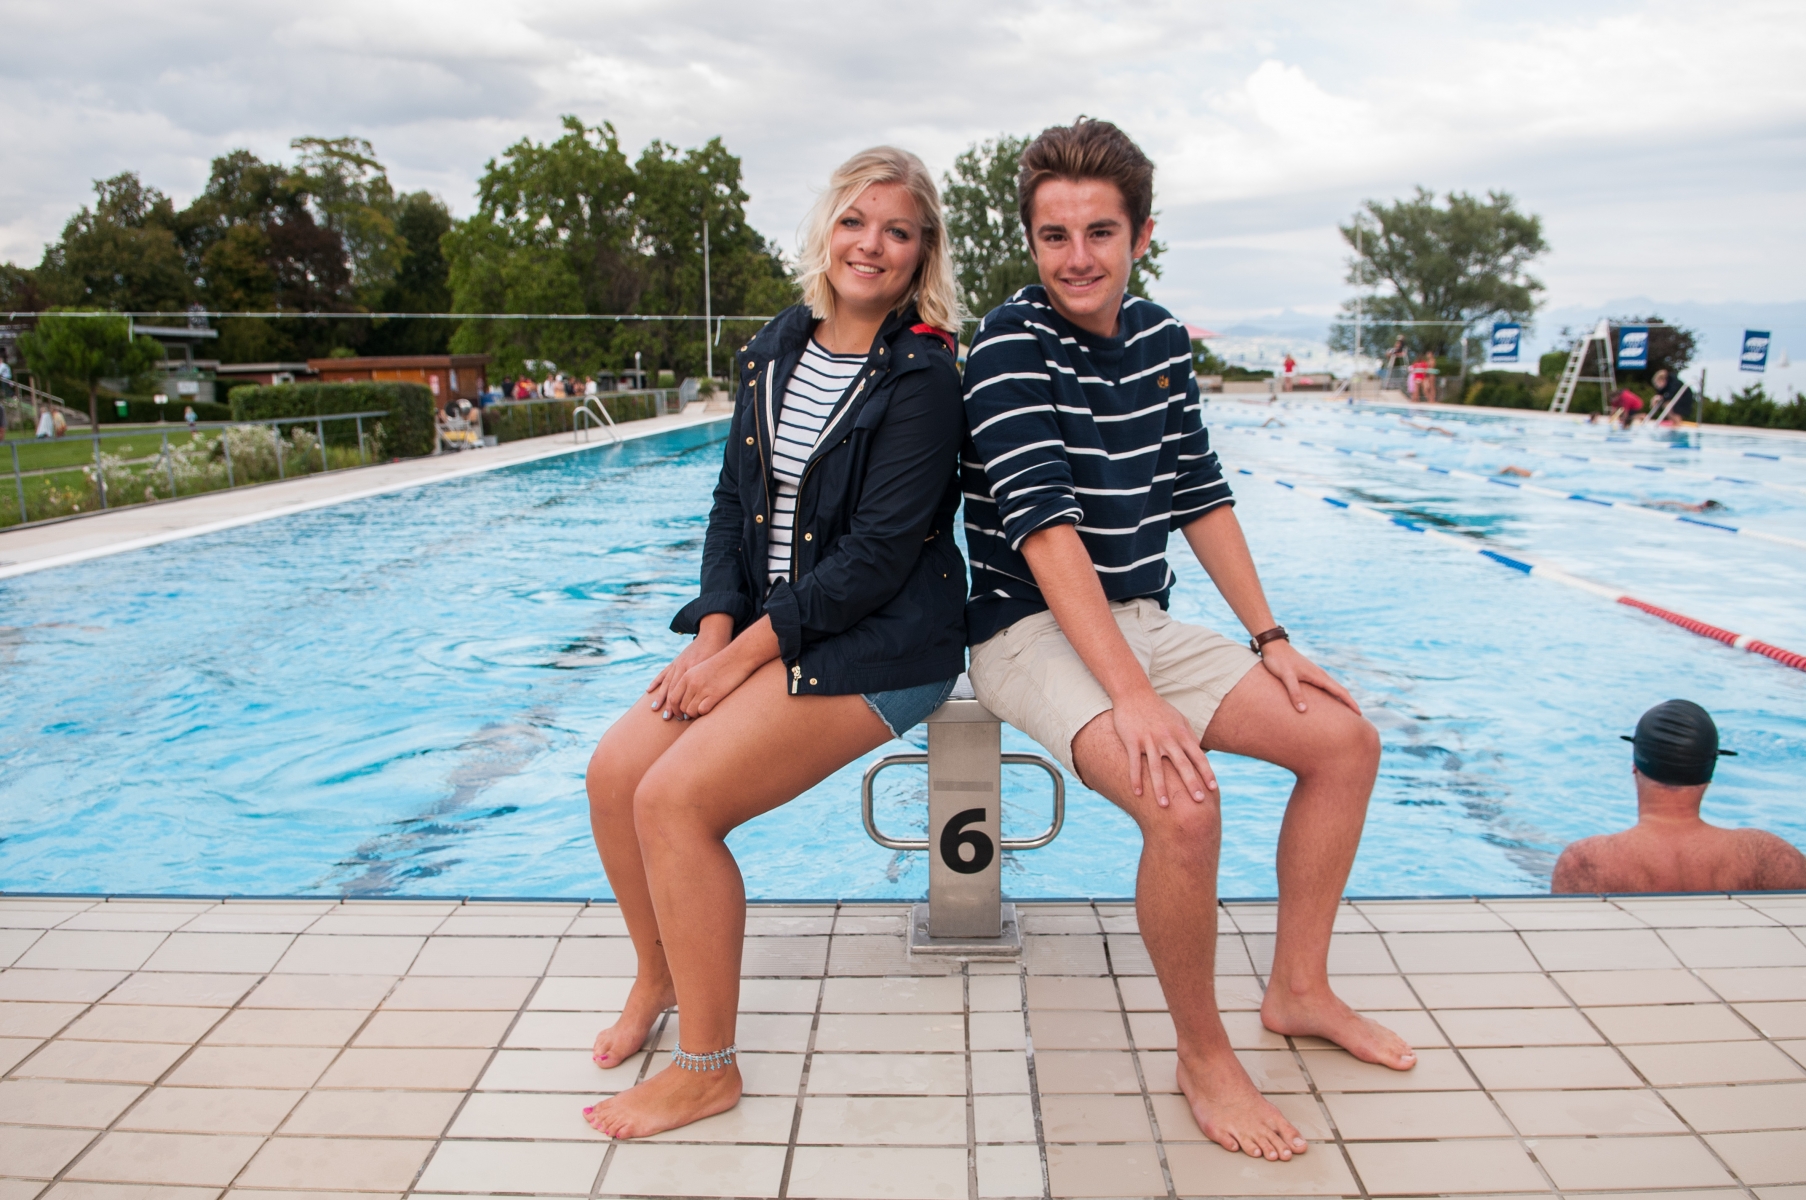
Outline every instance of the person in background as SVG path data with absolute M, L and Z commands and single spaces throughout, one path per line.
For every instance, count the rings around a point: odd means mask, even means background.
M 1432 402 L 1435 398 L 1434 377 L 1436 373 L 1436 363 L 1434 354 L 1426 349 L 1420 357 L 1411 363 L 1409 377 L 1409 400 L 1419 402 Z
M 185 405 L 183 418 L 191 431 L 195 430 L 197 422 L 197 414 L 192 404 Z
M 10 398 L 13 393 L 13 372 L 9 361 L 0 357 L 0 396 Z
M 1663 423 L 1693 421 L 1695 408 L 1695 396 L 1691 387 L 1680 379 L 1678 373 L 1662 367 L 1653 374 L 1652 382 L 1656 390 L 1651 411 L 1662 415 Z
M 1639 821 L 1629 830 L 1582 839 L 1564 849 L 1553 871 L 1551 891 L 1558 894 L 1793 890 L 1806 888 L 1806 856 L 1780 837 L 1759 829 L 1727 829 L 1707 823 L 1699 816 L 1703 797 L 1712 779 L 1718 757 L 1736 752 L 1719 749 L 1718 732 L 1711 716 L 1698 704 L 1676 699 L 1659 704 L 1642 715 L 1631 737 Z
M 1284 358 L 1282 366 L 1282 391 L 1291 392 L 1293 388 L 1297 363 L 1293 355 L 1289 351 Z
M 1620 428 L 1628 430 L 1634 420 L 1644 407 L 1642 398 L 1627 388 L 1621 390 L 1611 403 L 1611 410 L 1615 414 Z
M 53 409 L 46 403 L 40 407 L 35 435 L 37 440 L 45 440 L 54 438 L 57 434 L 54 417 Z

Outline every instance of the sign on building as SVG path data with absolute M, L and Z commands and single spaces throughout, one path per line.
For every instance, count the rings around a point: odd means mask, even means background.
M 1756 331 L 1746 330 L 1744 334 L 1740 359 L 1740 370 L 1748 372 L 1761 373 L 1765 372 L 1771 334 L 1767 331 Z
M 1518 363 L 1522 329 L 1518 323 L 1499 322 L 1494 324 L 1489 348 L 1488 359 L 1490 363 Z
M 1642 370 L 1648 367 L 1648 349 L 1649 331 L 1647 326 L 1628 325 L 1620 327 L 1618 346 L 1617 365 L 1619 369 L 1630 370 Z

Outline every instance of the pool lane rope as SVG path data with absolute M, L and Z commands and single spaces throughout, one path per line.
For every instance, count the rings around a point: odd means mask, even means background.
M 1238 474 L 1266 480 L 1297 494 L 1314 497 L 1344 512 L 1380 520 L 1435 541 L 1473 553 L 1521 573 L 1572 587 L 1652 615 L 1697 635 L 1764 657 L 1797 670 L 1806 671 L 1806 656 L 1745 634 L 1736 633 L 1632 596 L 1620 590 L 1516 554 L 1504 554 L 1475 539 L 1445 533 L 1425 523 L 1364 504 L 1346 500 L 1263 471 L 1236 468 Z
M 1705 519 L 1690 514 L 1653 510 L 1633 503 L 1603 499 L 1580 493 L 1566 492 L 1501 476 L 1483 474 L 1456 468 L 1445 468 L 1398 458 L 1376 452 L 1316 443 L 1312 441 L 1269 433 L 1267 438 L 1351 456 L 1367 457 L 1398 467 L 1500 486 L 1550 498 L 1579 502 L 1657 520 L 1696 526 L 1806 550 L 1806 541 L 1767 532 Z M 1249 433 L 1259 433 L 1254 429 L 1238 427 Z

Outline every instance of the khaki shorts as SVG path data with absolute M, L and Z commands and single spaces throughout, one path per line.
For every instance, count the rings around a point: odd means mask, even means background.
M 1050 611 L 1023 618 L 972 649 L 969 673 L 977 699 L 1004 721 L 1034 738 L 1077 777 L 1071 749 L 1073 738 L 1089 721 L 1112 708 L 1111 700 L 1067 640 Z M 1183 714 L 1200 740 L 1223 699 L 1260 659 L 1246 646 L 1208 629 L 1175 621 L 1153 600 L 1144 598 L 1110 603 L 1111 610 L 1132 651 L 1159 694 Z

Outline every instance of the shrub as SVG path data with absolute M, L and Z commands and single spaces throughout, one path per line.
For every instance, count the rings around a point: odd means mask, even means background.
M 376 427 L 366 420 L 365 433 L 379 432 L 378 457 L 416 457 L 432 454 L 436 441 L 436 408 L 430 390 L 421 384 L 398 382 L 348 382 L 240 386 L 231 391 L 232 420 L 252 420 L 314 416 L 361 412 L 387 412 Z M 357 441 L 356 422 L 340 421 L 323 425 L 328 445 L 355 446 Z
M 569 399 L 491 406 L 483 410 L 483 432 L 501 443 L 572 430 L 575 410 L 581 400 Z M 639 393 L 596 396 L 589 399 L 601 401 L 616 423 L 658 416 L 655 397 Z
M 214 403 L 187 401 L 179 396 L 171 396 L 166 404 L 158 405 L 146 398 L 125 397 L 126 413 L 122 416 L 118 414 L 117 402 L 119 398 L 102 396 L 98 402 L 98 414 L 102 424 L 149 424 L 161 421 L 172 424 L 182 422 L 185 407 L 192 405 L 200 422 L 223 422 L 231 419 L 232 411 L 228 405 Z
M 1462 404 L 1506 408 L 1525 409 L 1546 408 L 1551 398 L 1538 376 L 1527 373 L 1493 370 L 1480 372 L 1474 376 L 1460 400 Z
M 1723 401 L 1706 399 L 1701 406 L 1700 420 L 1704 423 L 1799 430 L 1806 430 L 1806 405 L 1797 397 L 1790 402 L 1779 401 L 1768 397 L 1762 382 L 1757 381 Z

